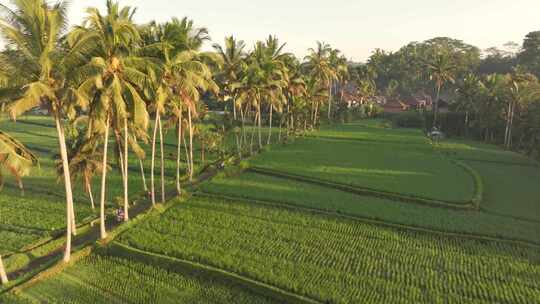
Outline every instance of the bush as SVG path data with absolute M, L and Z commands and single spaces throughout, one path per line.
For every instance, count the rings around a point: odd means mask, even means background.
M 397 114 L 392 117 L 392 121 L 394 126 L 396 127 L 407 128 L 425 128 L 425 118 L 423 114 L 419 112 L 414 112 L 410 111 L 412 112 L 406 112 Z

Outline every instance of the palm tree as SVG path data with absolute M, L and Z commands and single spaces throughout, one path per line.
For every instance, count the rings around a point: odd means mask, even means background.
M 297 102 L 298 98 L 305 96 L 307 94 L 306 89 L 306 85 L 304 77 L 301 72 L 300 68 L 300 64 L 298 60 L 292 55 L 290 55 L 285 58 L 285 64 L 288 71 L 287 84 L 285 92 L 287 98 L 286 107 L 286 119 L 287 135 L 289 135 L 289 132 L 294 129 L 295 113 L 295 105 Z M 281 125 L 280 128 L 281 131 Z
M 214 44 L 213 47 L 220 57 L 223 64 L 221 71 L 215 76 L 221 88 L 222 96 L 224 102 L 231 101 L 233 113 L 233 124 L 238 120 L 237 109 L 240 109 L 241 123 L 241 135 L 236 132 L 234 133 L 236 138 L 238 154 L 241 159 L 242 155 L 242 149 L 245 138 L 245 128 L 244 113 L 242 105 L 237 103 L 237 90 L 233 89 L 234 84 L 238 82 L 242 74 L 246 67 L 246 55 L 244 50 L 246 46 L 244 41 L 235 39 L 233 35 L 225 38 L 225 42 L 223 47 L 218 44 Z
M 52 5 L 43 0 L 18 0 L 12 1 L 14 8 L 10 8 L 0 3 L 0 11 L 3 16 L 0 20 L 0 33 L 11 50 L 15 50 L 10 60 L 17 68 L 12 76 L 14 80 L 15 96 L 3 96 L 16 99 L 7 107 L 13 119 L 33 108 L 40 106 L 48 110 L 55 122 L 58 135 L 60 152 L 62 163 L 66 196 L 66 230 L 67 237 L 64 258 L 66 262 L 70 260 L 71 252 L 71 235 L 74 231 L 74 220 L 73 199 L 65 132 L 63 121 L 67 106 L 73 105 L 75 101 L 84 102 L 67 87 L 71 79 L 65 75 L 69 73 L 67 63 L 71 57 L 62 47 L 60 40 L 66 29 L 67 19 L 67 2 L 59 2 Z
M 139 92 L 145 87 L 147 76 L 141 71 L 149 62 L 139 57 L 135 56 L 131 50 L 140 40 L 139 32 L 131 20 L 135 10 L 129 7 L 120 7 L 118 3 L 107 0 L 107 15 L 103 16 L 96 7 L 87 9 L 87 15 L 82 26 L 78 26 L 69 34 L 68 41 L 72 49 L 82 57 L 90 61 L 81 70 L 81 75 L 86 76 L 79 89 L 81 95 L 92 96 L 93 102 L 91 106 L 95 114 L 94 119 L 104 126 L 104 138 L 103 167 L 106 167 L 108 151 L 109 130 L 112 126 L 117 133 L 123 133 L 123 139 L 116 144 L 123 148 L 122 156 L 124 196 L 124 221 L 129 220 L 128 205 L 128 165 L 129 119 L 146 129 L 149 120 L 146 105 Z M 106 189 L 106 170 L 102 170 L 101 199 L 100 197 L 101 239 L 106 238 L 105 221 L 104 213 Z
M 483 79 L 480 84 L 478 112 L 481 126 L 484 130 L 484 140 L 487 142 L 494 140 L 494 131 L 500 116 L 500 110 L 503 106 L 504 92 L 507 86 L 506 78 L 505 75 L 499 74 L 490 74 Z
M 305 62 L 305 67 L 309 76 L 316 81 L 319 86 L 323 87 L 330 93 L 328 97 L 329 105 L 329 117 L 330 119 L 331 95 L 331 86 L 333 81 L 336 77 L 336 73 L 332 66 L 330 60 L 330 56 L 332 53 L 332 48 L 328 44 L 321 42 L 317 42 L 317 49 L 309 48 L 309 55 L 304 58 Z M 315 108 L 313 113 L 317 113 L 319 108 Z M 318 103 L 315 103 L 316 107 L 318 107 Z
M 524 73 L 518 69 L 507 76 L 507 80 L 508 84 L 506 92 L 506 98 L 508 105 L 508 109 L 506 115 L 506 124 L 504 141 L 504 145 L 506 149 L 510 150 L 512 146 L 513 129 L 516 107 L 518 107 L 540 95 L 538 87 L 534 85 L 538 79 L 533 75 Z
M 208 90 L 217 92 L 217 86 L 212 79 L 212 73 L 207 63 L 213 56 L 208 53 L 201 53 L 199 50 L 203 42 L 208 39 L 206 28 L 195 28 L 192 21 L 186 18 L 180 20 L 173 18 L 170 22 L 160 25 L 153 23 L 149 29 L 143 34 L 146 45 L 146 52 L 153 53 L 160 63 L 154 82 L 156 117 L 156 124 L 154 128 L 153 145 L 153 154 L 152 159 L 154 159 L 157 128 L 159 128 L 160 137 L 162 137 L 161 124 L 161 115 L 169 108 L 177 121 L 178 140 L 177 145 L 177 192 L 181 193 L 180 184 L 180 176 L 179 172 L 182 131 L 182 113 L 187 109 L 190 148 L 188 159 L 189 179 L 192 180 L 194 171 L 193 154 L 193 120 L 197 115 L 197 103 L 201 97 L 200 92 Z M 162 199 L 164 202 L 163 165 L 163 151 L 162 154 Z M 152 194 L 154 193 L 153 170 L 152 168 L 151 179 Z
M 3 184 L 3 179 L 1 174 L 3 168 L 10 172 L 17 180 L 19 185 L 22 185 L 21 177 L 28 175 L 31 167 L 38 164 L 38 158 L 21 143 L 6 133 L 0 131 L 0 191 Z M 2 259 L 0 254 L 0 284 L 8 284 L 8 279 Z
M 479 97 L 480 89 L 480 81 L 477 76 L 471 73 L 465 77 L 459 86 L 456 90 L 456 92 L 458 95 L 457 105 L 459 110 L 465 111 L 465 118 L 464 122 L 465 126 L 465 132 L 468 133 L 469 124 L 470 118 L 470 114 L 476 112 L 476 102 Z
M 439 102 L 441 90 L 445 83 L 449 82 L 453 83 L 456 67 L 451 57 L 447 52 L 440 51 L 436 54 L 435 54 L 431 61 L 426 64 L 430 78 L 431 80 L 435 82 L 436 90 L 436 98 L 435 103 L 433 125 L 437 127 L 438 120 Z
M 245 65 L 245 54 L 244 50 L 246 46 L 243 40 L 235 40 L 234 36 L 225 37 L 225 42 L 223 47 L 218 44 L 214 44 L 213 47 L 221 58 L 223 66 L 217 78 L 223 90 L 225 101 L 231 99 L 233 111 L 233 116 L 236 121 L 237 118 L 237 107 L 235 95 L 236 93 L 232 88 L 232 84 L 236 83 L 239 79 L 241 71 Z

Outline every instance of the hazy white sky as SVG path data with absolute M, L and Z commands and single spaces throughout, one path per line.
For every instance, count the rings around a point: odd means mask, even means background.
M 270 34 L 274 34 L 287 43 L 287 49 L 299 56 L 304 56 L 308 48 L 313 46 L 317 40 L 324 41 L 341 50 L 350 58 L 356 60 L 365 60 L 375 48 L 394 50 L 411 41 L 420 41 L 439 36 L 447 36 L 459 39 L 482 48 L 501 45 L 509 41 L 514 41 L 520 44 L 527 33 L 534 30 L 540 30 L 540 0 L 383 0 L 373 1 L 351 0 L 200 0 L 189 1 L 158 0 L 120 0 L 121 4 L 139 8 L 135 20 L 142 22 L 153 20 L 164 21 L 173 16 L 181 17 L 187 16 L 194 20 L 196 24 L 208 27 L 213 41 L 221 43 L 226 35 L 232 34 L 246 41 L 250 47 L 257 40 L 264 39 Z M 89 6 L 103 7 L 106 0 L 72 0 L 70 18 L 71 23 L 80 23 L 84 14 L 84 9 Z

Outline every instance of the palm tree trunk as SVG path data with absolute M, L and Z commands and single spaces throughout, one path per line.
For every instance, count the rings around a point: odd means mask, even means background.
M 237 119 L 236 106 L 234 98 L 232 100 L 233 115 L 233 119 L 236 121 Z
M 319 104 L 320 103 L 316 102 L 315 107 L 314 119 L 313 128 L 315 129 L 317 125 L 319 112 Z
M 206 165 L 205 164 L 205 143 L 204 139 L 201 139 L 201 158 L 202 166 Z
M 508 144 L 508 147 L 509 151 L 512 147 L 512 145 L 513 139 L 512 141 L 513 131 L 513 124 L 515 113 L 516 102 L 514 102 L 512 106 L 510 120 Z
M 91 204 L 92 211 L 93 210 L 95 210 L 95 207 L 93 195 L 91 184 L 91 182 L 86 182 L 86 187 L 89 197 Z
M 467 109 L 465 117 L 465 137 L 468 137 L 469 131 L 469 112 Z
M 144 169 L 143 159 L 139 159 L 139 163 L 140 167 L 142 181 L 143 183 L 143 187 L 146 194 L 148 192 L 148 188 L 146 179 Z
M 239 159 L 242 159 L 242 153 L 241 140 L 240 136 L 236 131 L 235 134 L 235 139 L 237 151 Z
M 257 113 L 258 121 L 257 119 L 258 125 L 258 135 L 259 149 L 262 149 L 262 131 L 261 114 L 261 104 L 259 101 L 257 109 Z
M 186 141 L 185 136 L 184 137 L 185 131 L 182 135 L 182 139 L 184 147 L 184 151 L 186 156 L 186 161 L 188 169 L 188 174 L 189 174 L 191 166 L 190 158 L 189 154 L 188 145 Z
M 194 170 L 193 155 L 193 133 L 192 118 L 191 109 L 192 108 L 188 107 L 188 115 L 189 135 L 189 159 L 190 163 L 189 178 L 190 183 L 193 179 Z
M 272 134 L 273 112 L 273 107 L 274 106 L 270 105 L 269 116 L 269 130 L 268 134 L 267 145 L 270 145 L 271 141 Z
M 6 272 L 1 255 L 0 256 L 0 283 L 3 285 L 7 284 L 9 281 Z
M 241 130 L 242 134 L 240 142 L 240 146 L 242 150 L 243 146 L 247 143 L 247 137 L 245 129 L 245 116 L 244 111 L 241 107 L 240 109 L 241 121 Z M 247 111 L 247 106 L 246 109 Z
M 165 176 L 164 169 L 165 171 L 164 151 L 164 147 L 163 134 L 161 118 L 159 116 L 159 120 L 158 124 L 159 128 L 160 144 L 160 155 L 161 159 L 160 163 L 161 167 L 161 180 L 160 178 L 161 186 L 161 192 L 162 202 L 164 205 L 165 201 Z
M 438 119 L 439 103 L 441 86 L 439 83 L 437 86 L 437 93 L 436 97 L 434 113 L 433 126 L 436 127 L 438 123 Z
M 283 122 L 282 124 L 282 119 L 280 119 L 278 133 L 278 143 L 281 143 L 282 128 Z
M 107 165 L 108 143 L 109 139 L 110 119 L 109 114 L 107 114 L 105 134 L 104 137 L 104 147 L 102 167 L 103 167 L 102 174 L 101 186 L 100 209 L 100 239 L 106 239 L 107 235 L 105 224 L 105 201 L 106 187 Z
M 127 118 L 124 118 L 124 160 L 123 158 L 124 164 L 124 176 L 123 180 L 124 186 L 124 220 L 125 222 L 129 221 L 129 208 L 128 185 L 128 155 L 129 141 L 128 134 L 129 136 L 128 129 L 128 123 Z
M 158 127 L 160 116 L 158 111 L 156 111 L 155 118 L 153 134 L 152 141 L 151 162 L 151 197 L 152 205 L 154 206 L 156 205 L 155 192 L 155 173 L 154 175 L 155 167 L 155 162 L 156 146 L 156 142 Z
M 331 120 L 331 115 L 332 99 L 332 83 L 330 83 L 329 89 L 329 93 L 328 110 L 328 117 L 329 123 Z
M 258 113 L 256 113 L 255 116 L 253 125 L 253 129 L 251 133 L 250 148 L 250 154 L 253 155 L 253 151 L 254 141 L 256 131 L 255 128 L 257 124 Z
M 178 120 L 178 124 L 177 145 L 177 151 L 176 172 L 176 187 L 178 195 L 182 194 L 181 193 L 180 174 L 181 155 L 181 151 L 182 131 L 182 113 L 181 109 L 179 115 Z
M 61 156 L 64 176 L 64 182 L 66 194 L 66 245 L 63 260 L 65 262 L 69 262 L 71 255 L 71 239 L 73 224 L 72 215 L 73 217 L 73 200 L 70 174 L 68 157 L 64 131 L 59 114 L 60 113 L 55 113 L 55 121 L 59 139 L 60 152 Z

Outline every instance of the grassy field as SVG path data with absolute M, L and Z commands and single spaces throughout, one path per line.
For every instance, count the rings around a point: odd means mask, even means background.
M 238 286 L 196 273 L 183 274 L 152 266 L 136 261 L 100 254 L 94 254 L 78 262 L 75 266 L 70 267 L 53 278 L 41 282 L 27 289 L 21 294 L 17 296 L 12 295 L 0 296 L 2 303 L 24 304 L 29 303 L 101 303 L 105 304 L 120 303 L 276 303 L 264 297 L 245 290 Z
M 253 166 L 315 178 L 352 186 L 397 193 L 424 198 L 446 201 L 458 204 L 471 202 L 474 191 L 474 183 L 472 177 L 464 170 L 439 154 L 434 152 L 432 147 L 419 131 L 395 130 L 355 124 L 329 128 L 320 132 L 324 137 L 299 139 L 292 145 L 274 148 L 271 153 L 265 153 L 250 162 Z M 379 133 L 387 134 L 379 137 Z
M 255 200 L 259 200 L 329 211 L 348 215 L 394 223 L 451 232 L 491 236 L 530 241 L 540 244 L 540 224 L 512 218 L 509 214 L 490 214 L 484 211 L 479 212 L 454 210 L 436 207 L 424 206 L 374 197 L 362 196 L 337 190 L 330 188 L 283 178 L 279 178 L 247 172 L 235 177 L 220 176 L 201 186 L 201 190 L 208 193 Z M 530 210 L 528 204 L 517 201 L 513 208 L 525 213 Z M 486 192 L 499 191 L 497 185 L 488 184 Z M 485 205 L 491 203 L 491 196 L 487 194 Z
M 58 152 L 58 141 L 53 121 L 49 117 L 37 116 L 29 116 L 20 118 L 17 122 L 7 121 L 2 117 L 1 126 L 2 130 L 17 138 L 38 156 L 40 161 L 40 166 L 33 171 L 32 175 L 24 178 L 25 195 L 21 196 L 14 180 L 6 175 L 6 184 L 0 196 L 0 254 L 14 252 L 65 227 L 65 209 L 64 188 L 63 184 L 58 182 L 55 167 L 55 156 Z M 167 185 L 173 184 L 176 171 L 176 136 L 173 131 L 165 133 L 165 171 Z M 96 212 L 91 210 L 89 197 L 84 193 L 82 182 L 78 181 L 73 184 L 73 189 L 77 222 L 97 216 Z M 129 165 L 130 172 L 129 179 L 129 191 L 132 200 L 144 195 L 143 181 L 140 173 L 139 162 L 132 154 Z M 116 198 L 123 196 L 123 186 L 120 173 L 114 168 L 108 175 L 107 188 L 107 205 L 113 209 L 116 205 Z M 144 145 L 147 156 L 144 162 L 146 178 L 149 186 L 150 160 L 150 145 Z M 202 168 L 199 142 L 195 140 L 195 171 Z M 95 176 L 93 183 L 94 200 L 99 203 L 100 176 Z M 216 154 L 206 152 L 206 159 L 208 163 L 216 160 Z M 182 174 L 186 173 L 185 155 L 182 155 Z M 159 159 L 156 165 L 156 183 L 159 183 Z M 116 168 L 111 146 L 110 153 L 110 164 Z M 233 142 L 229 138 L 228 145 Z M 111 138 L 112 144 L 115 139 Z
M 123 233 L 114 241 L 140 251 L 149 256 L 156 255 L 218 269 L 223 274 L 209 277 L 203 273 L 184 271 L 136 256 L 95 253 L 59 274 L 25 289 L 19 297 L 9 293 L 0 300 L 9 303 L 138 303 L 153 302 L 226 303 L 272 303 L 269 299 L 230 282 L 226 277 L 237 276 L 325 303 L 531 303 L 540 302 L 540 246 L 496 239 L 501 238 L 540 244 L 540 189 L 534 183 L 540 179 L 540 170 L 536 162 L 493 146 L 450 139 L 433 147 L 419 130 L 393 129 L 383 120 L 367 120 L 358 123 L 330 126 L 285 145 L 274 145 L 248 161 L 248 165 L 311 178 L 311 182 L 291 177 L 277 177 L 248 171 L 238 173 L 237 168 L 229 168 L 198 188 L 202 192 L 185 201 L 173 201 L 166 213 L 150 216 Z M 62 185 L 48 186 L 52 177 L 52 160 L 42 163 L 43 175 L 29 180 L 28 196 L 20 198 L 16 189 L 8 187 L 6 200 L 0 206 L 11 214 L 0 234 L 0 247 L 14 250 L 42 235 L 63 227 Z M 337 189 L 330 184 L 316 184 L 317 180 L 461 204 L 468 202 L 478 188 L 471 174 L 453 161 L 465 163 L 481 177 L 483 199 L 478 210 L 457 210 L 353 193 Z M 174 134 L 167 134 L 167 175 L 173 175 L 175 157 Z M 140 191 L 142 187 L 136 161 L 132 161 L 132 191 Z M 80 218 L 93 214 L 81 194 L 77 205 Z M 122 191 L 118 174 L 113 172 L 111 200 Z M 50 204 L 34 210 L 33 205 L 39 203 L 38 192 L 50 196 Z M 30 224 L 24 223 L 25 213 L 48 214 Z M 26 141 L 41 147 L 41 141 L 31 132 Z M 22 209 L 12 207 L 16 197 L 21 200 Z M 447 233 L 476 235 L 472 237 L 453 235 Z
M 324 301 L 340 303 L 356 303 L 373 301 L 426 302 L 433 303 L 450 299 L 455 302 L 479 301 L 492 302 L 521 302 L 525 299 L 540 300 L 540 290 L 536 287 L 540 274 L 540 255 L 539 250 L 497 243 L 446 237 L 384 228 L 343 219 L 304 212 L 232 201 L 198 198 L 170 209 L 165 214 L 148 220 L 121 236 L 119 241 L 139 249 L 194 261 L 214 266 Z
M 538 163 L 519 154 L 503 150 L 491 145 L 466 141 L 451 140 L 441 145 L 440 150 L 452 158 L 465 160 L 467 164 L 480 173 L 485 185 L 484 201 L 481 208 L 486 212 L 507 216 L 535 222 L 540 226 L 540 188 L 536 185 L 540 179 L 540 167 Z

